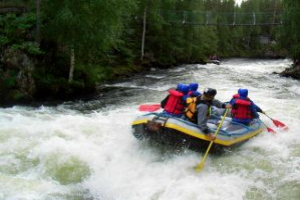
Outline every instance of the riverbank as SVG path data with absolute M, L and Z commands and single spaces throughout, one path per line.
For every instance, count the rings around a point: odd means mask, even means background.
M 36 107 L 43 105 L 53 106 L 68 101 L 85 100 L 89 100 L 99 93 L 105 92 L 105 88 L 98 86 L 106 84 L 110 84 L 135 75 L 149 72 L 154 68 L 166 69 L 174 67 L 174 65 L 165 65 L 145 59 L 144 61 L 129 65 L 105 66 L 107 67 L 95 66 L 99 68 L 93 74 L 93 71 L 85 71 L 83 66 L 76 68 L 77 75 L 75 80 L 69 83 L 67 79 L 67 75 L 60 72 L 53 75 L 50 73 L 41 72 L 39 63 L 33 58 L 19 51 L 11 53 L 7 60 L 4 55 L 1 62 L 6 63 L 1 66 L 0 62 L 0 71 L 3 75 L 0 78 L 0 107 L 11 107 L 15 105 L 31 106 Z M 45 71 L 52 67 L 47 65 L 48 67 Z M 44 61 L 40 63 L 46 63 Z
M 89 80 L 83 80 L 85 84 L 67 84 L 67 83 L 59 85 L 52 84 L 51 87 L 46 87 L 36 86 L 35 82 L 33 78 L 33 73 L 29 70 L 26 71 L 27 75 L 21 71 L 19 73 L 24 75 L 22 76 L 17 76 L 19 80 L 16 82 L 19 84 L 19 88 L 12 88 L 8 91 L 7 88 L 0 87 L 0 93 L 1 91 L 0 100 L 0 107 L 11 107 L 15 105 L 25 105 L 30 106 L 37 107 L 41 105 L 47 105 L 51 106 L 60 104 L 64 102 L 69 101 L 84 100 L 84 101 L 92 99 L 97 94 L 105 92 L 105 87 L 98 87 L 99 85 L 108 84 L 133 76 L 137 74 L 141 74 L 149 72 L 152 68 L 158 68 L 165 69 L 174 67 L 172 66 L 163 66 L 153 62 L 144 62 L 130 67 L 126 66 L 115 67 L 113 71 L 107 72 L 103 72 L 104 76 L 106 73 L 106 78 L 101 82 L 93 84 L 86 84 Z M 285 77 L 289 77 L 300 80 L 300 66 L 293 64 L 281 72 L 275 74 Z M 19 69 L 27 69 L 24 66 Z M 21 66 L 23 65 L 18 65 L 16 62 L 16 66 Z M 202 62 L 201 64 L 207 64 Z M 6 77 L 9 76 L 4 74 Z
M 139 65 L 131 66 L 121 66 L 115 67 L 111 70 L 110 68 L 101 68 L 101 77 L 97 74 L 89 72 L 85 72 L 81 69 L 77 69 L 80 76 L 75 80 L 69 83 L 66 77 L 52 76 L 50 74 L 46 74 L 42 78 L 39 74 L 39 67 L 31 62 L 30 65 L 22 59 L 14 59 L 18 62 L 13 63 L 9 69 L 0 66 L 0 71 L 3 75 L 0 79 L 0 83 L 5 83 L 0 85 L 0 107 L 11 107 L 15 105 L 27 105 L 36 107 L 42 105 L 57 105 L 63 102 L 85 99 L 89 99 L 97 93 L 102 92 L 97 86 L 100 84 L 110 83 L 121 79 L 126 78 L 138 73 L 143 73 L 149 71 L 150 68 Z M 98 76 L 96 81 L 94 76 Z M 24 60 L 30 60 L 29 58 Z
M 300 80 L 300 64 L 295 63 L 290 66 L 291 67 L 286 68 L 283 72 L 279 73 L 280 75 L 281 76 L 286 77 L 290 77 L 295 79 Z

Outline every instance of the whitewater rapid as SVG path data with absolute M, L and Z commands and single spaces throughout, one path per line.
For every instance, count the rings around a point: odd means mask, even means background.
M 0 200 L 147 200 L 258 200 L 279 199 L 300 200 L 300 99 L 300 82 L 289 78 L 285 78 L 273 73 L 282 71 L 291 64 L 291 60 L 261 60 L 231 59 L 224 61 L 219 65 L 184 65 L 164 71 L 155 68 L 147 74 L 143 74 L 111 84 L 102 86 L 110 89 L 106 94 L 100 94 L 94 100 L 86 101 L 67 102 L 58 106 L 41 106 L 37 108 L 21 106 L 0 109 Z M 131 133 L 131 123 L 135 117 L 145 113 L 138 110 L 139 105 L 145 103 L 159 103 L 166 95 L 169 88 L 176 86 L 180 82 L 184 83 L 199 82 L 201 91 L 206 87 L 216 88 L 218 92 L 216 98 L 222 101 L 228 101 L 239 88 L 248 88 L 250 98 L 273 118 L 285 123 L 290 128 L 287 132 L 275 127 L 271 120 L 262 114 L 261 119 L 278 134 L 271 134 L 266 130 L 240 147 L 223 155 L 209 155 L 206 161 L 204 170 L 200 173 L 194 172 L 193 167 L 200 162 L 203 154 L 188 150 L 174 151 L 167 148 L 157 148 L 145 142 L 137 140 Z

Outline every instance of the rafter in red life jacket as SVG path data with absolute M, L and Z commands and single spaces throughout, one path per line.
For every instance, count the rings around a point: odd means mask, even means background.
M 250 107 L 252 103 L 249 98 L 243 99 L 241 99 L 237 98 L 237 99 L 233 105 L 232 104 L 232 109 L 231 111 L 232 117 L 241 120 L 246 120 L 253 119 L 253 115 L 251 110 Z
M 167 102 L 164 108 L 165 111 L 171 114 L 176 114 L 174 115 L 182 114 L 184 110 L 185 107 L 182 98 L 184 95 L 184 94 L 180 92 L 173 89 L 170 89 L 169 92 L 169 97 Z

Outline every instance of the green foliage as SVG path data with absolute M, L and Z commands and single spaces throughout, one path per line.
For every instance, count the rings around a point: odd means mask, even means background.
M 285 12 L 284 21 L 285 22 L 284 29 L 282 33 L 282 45 L 284 45 L 288 50 L 289 48 L 289 55 L 294 59 L 300 59 L 300 20 L 299 22 L 300 15 L 300 11 L 299 13 L 300 7 L 300 1 L 284 0 L 284 8 Z
M 76 54 L 89 54 L 94 55 L 98 52 L 106 52 L 115 46 L 116 48 L 121 41 L 119 39 L 124 28 L 123 20 L 126 20 L 130 13 L 129 11 L 135 7 L 132 1 L 127 1 L 125 4 L 120 0 L 112 2 L 108 2 L 101 0 L 88 1 L 74 0 L 68 0 L 64 1 L 56 0 L 48 0 L 43 3 L 43 10 L 44 12 L 43 19 L 48 22 L 44 25 L 44 32 L 53 40 L 62 45 L 74 46 Z
M 77 72 L 75 80 L 78 80 L 85 81 L 85 85 L 89 86 L 93 85 L 93 86 L 98 82 L 103 82 L 111 78 L 112 74 L 112 70 L 111 68 L 97 65 L 89 64 L 80 64 L 77 66 Z
M 2 87 L 5 87 L 7 89 L 15 88 L 17 84 L 16 85 L 17 81 L 17 77 L 16 79 L 17 73 L 17 71 L 11 70 L 9 74 L 8 72 L 3 80 L 2 85 Z
M 38 44 L 34 42 L 24 42 L 20 44 L 15 44 L 11 45 L 11 48 L 15 50 L 23 50 L 23 51 L 28 53 L 30 55 L 38 55 L 42 54 L 42 51 L 40 49 Z
M 12 1 L 9 5 L 27 7 L 28 13 L 9 13 L 0 15 L 0 36 L 1 54 L 8 48 L 19 50 L 26 53 L 38 61 L 34 73 L 34 77 L 38 90 L 50 92 L 41 95 L 53 95 L 88 88 L 92 88 L 97 84 L 121 76 L 126 76 L 135 71 L 141 70 L 140 66 L 171 66 L 180 63 L 193 63 L 202 62 L 207 59 L 209 55 L 216 54 L 221 57 L 244 56 L 260 56 L 267 50 L 283 53 L 288 49 L 291 57 L 299 57 L 300 17 L 298 12 L 300 3 L 289 0 L 285 0 L 286 18 L 286 23 L 284 29 L 270 27 L 248 26 L 233 26 L 235 22 L 249 25 L 271 19 L 276 20 L 275 14 L 282 10 L 281 0 L 252 0 L 244 1 L 240 7 L 236 6 L 234 0 L 200 0 L 196 1 L 180 0 L 126 0 L 90 0 L 86 1 L 78 0 L 48 0 L 40 1 L 41 16 L 36 16 L 37 8 L 35 0 Z M 75 66 L 74 81 L 69 85 L 68 80 L 70 58 L 70 49 L 75 49 Z M 145 50 L 144 60 L 140 61 L 144 20 L 146 21 Z M 276 39 L 276 44 L 261 44 L 259 36 L 271 36 Z M 35 43 L 39 18 L 41 22 L 41 44 Z M 12 76 L 4 80 L 5 84 L 12 87 L 16 84 Z M 231 26 L 201 26 L 207 22 L 231 25 Z M 271 12 L 268 16 L 259 15 L 259 13 Z M 255 19 L 251 13 L 257 13 Z M 236 18 L 232 14 L 236 12 Z
M 5 46 L 5 45 L 9 44 L 9 38 L 5 36 L 1 35 L 3 36 L 0 36 L 0 44 L 1 46 Z
M 15 14 L 8 14 L 0 17 L 0 44 L 7 47 L 11 46 L 12 48 L 16 50 L 18 49 L 29 54 L 30 55 L 38 55 L 42 53 L 42 52 L 37 44 L 35 43 L 33 35 L 32 35 L 34 28 L 36 20 L 35 14 L 31 13 L 26 13 L 26 14 L 18 16 Z

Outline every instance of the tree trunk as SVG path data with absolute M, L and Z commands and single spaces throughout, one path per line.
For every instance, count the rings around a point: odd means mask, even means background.
M 147 15 L 147 5 L 145 5 L 144 13 L 143 18 L 143 28 L 142 37 L 141 52 L 141 59 L 142 61 L 144 57 L 144 53 L 145 39 L 146 29 L 146 25 L 147 19 L 146 21 Z
M 71 83 L 73 81 L 73 77 L 75 65 L 75 52 L 74 47 L 72 44 L 71 50 L 70 61 L 70 65 L 69 78 L 68 82 Z
M 276 5 L 277 1 L 278 0 L 274 0 L 274 5 L 273 18 L 273 25 L 275 23 L 275 19 L 276 15 L 277 3 Z M 272 28 L 273 28 L 273 27 L 272 26 Z
M 36 42 L 39 46 L 40 42 L 40 6 L 41 0 L 36 0 L 36 15 L 37 19 L 36 24 Z

